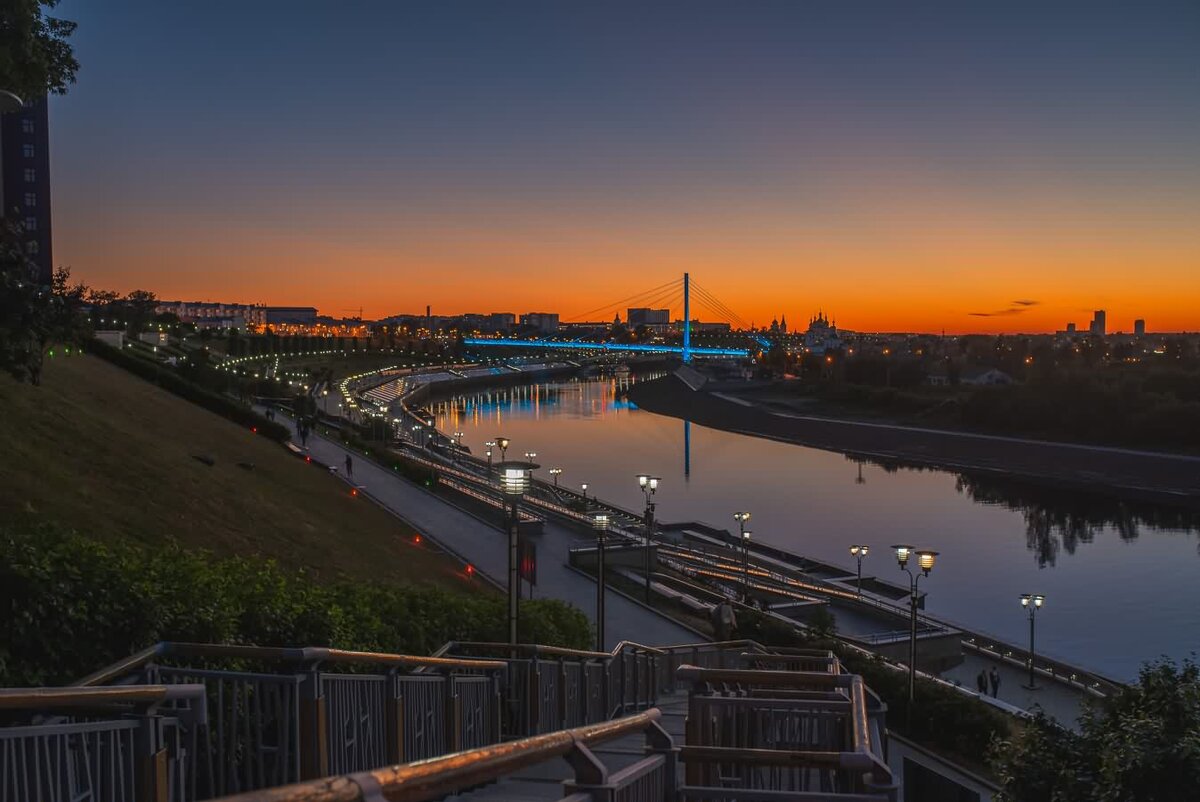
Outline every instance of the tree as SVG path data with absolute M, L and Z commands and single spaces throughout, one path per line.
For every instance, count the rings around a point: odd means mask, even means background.
M 0 6 L 0 89 L 10 91 L 27 100 L 41 97 L 47 93 L 65 94 L 68 85 L 74 82 L 79 65 L 67 40 L 77 27 L 75 22 L 47 16 L 43 12 L 57 5 L 59 0 L 6 0 Z
M 1081 720 L 1081 733 L 1075 734 L 1041 715 L 1026 725 L 1016 736 L 997 745 L 995 766 L 1004 786 L 999 800 L 1010 802 L 1183 802 L 1193 800 L 1200 785 L 1200 665 L 1186 659 L 1181 666 L 1168 659 L 1143 665 L 1138 682 L 1087 708 Z
M 129 293 L 125 298 L 123 303 L 127 311 L 128 332 L 135 337 L 143 332 L 154 315 L 158 302 L 156 295 L 150 291 L 138 289 Z

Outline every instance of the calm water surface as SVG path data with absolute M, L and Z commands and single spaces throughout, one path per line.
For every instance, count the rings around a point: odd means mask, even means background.
M 598 379 L 552 383 L 464 395 L 434 407 L 441 430 L 466 432 L 465 444 L 481 455 L 484 441 L 503 435 L 511 439 L 510 457 L 533 451 L 542 467 L 562 467 L 561 482 L 577 488 L 586 481 L 590 492 L 627 508 L 641 509 L 643 497 L 634 477 L 643 472 L 663 477 L 656 497 L 661 521 L 697 520 L 732 530 L 734 511 L 751 510 L 754 539 L 851 568 L 848 545 L 863 542 L 873 547 L 863 573 L 906 581 L 886 547 L 901 541 L 941 552 L 932 576 L 922 581 L 930 612 L 1018 643 L 1026 643 L 1029 623 L 1017 599 L 1022 592 L 1044 593 L 1048 601 L 1038 616 L 1038 651 L 1118 677 L 1132 679 L 1143 661 L 1163 655 L 1179 658 L 1200 651 L 1200 517 L 1155 506 L 1131 508 L 1105 499 L 1001 485 L 945 472 L 859 464 L 843 455 L 690 425 L 690 459 L 685 460 L 685 423 L 639 410 L 620 397 L 632 379 Z

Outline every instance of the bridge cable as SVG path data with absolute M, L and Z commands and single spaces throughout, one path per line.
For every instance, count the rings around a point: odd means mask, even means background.
M 599 312 L 641 299 L 644 296 L 658 292 L 674 284 L 681 284 L 682 279 L 672 279 L 672 280 L 653 288 L 638 293 L 570 317 L 566 320 L 574 321 Z

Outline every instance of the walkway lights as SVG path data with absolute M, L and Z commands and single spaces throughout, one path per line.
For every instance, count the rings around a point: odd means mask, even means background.
M 745 529 L 745 523 L 751 519 L 751 512 L 734 512 L 734 519 L 738 522 L 739 532 L 739 539 L 742 548 L 743 566 L 743 600 L 748 602 L 749 598 L 748 565 L 748 545 L 751 533 Z
M 548 473 L 552 476 L 553 480 L 554 487 L 558 488 L 558 476 L 562 473 L 562 469 L 557 467 L 553 467 L 548 470 Z
M 608 515 L 604 513 L 597 513 L 593 518 L 593 527 L 596 533 L 597 543 L 597 581 L 596 616 L 596 651 L 605 651 L 605 645 L 605 545 L 606 537 L 610 524 Z
M 588 507 L 588 498 L 587 494 L 588 488 L 588 483 L 581 483 L 581 491 L 583 496 L 584 504 L 585 513 Z
M 508 531 L 508 587 L 509 599 L 508 622 L 510 644 L 515 646 L 518 642 L 518 611 L 520 587 L 518 544 L 519 530 L 519 502 L 529 487 L 532 470 L 538 466 L 524 462 L 501 462 L 499 466 L 501 478 L 501 486 L 506 502 L 506 527 Z
M 911 711 L 914 695 L 916 660 L 916 637 L 919 579 L 928 575 L 934 566 L 938 552 L 926 550 L 916 550 L 910 544 L 893 545 L 900 568 L 910 576 L 910 613 L 909 685 L 907 717 L 911 720 Z M 907 567 L 909 561 L 915 553 L 920 573 L 915 573 Z
M 496 445 L 501 449 L 501 460 L 506 459 L 506 452 L 510 442 L 508 438 L 502 437 L 497 437 L 495 441 Z
M 655 504 L 652 500 L 661 478 L 643 474 L 637 476 L 638 483 L 645 497 L 645 538 L 644 561 L 645 583 L 645 600 L 648 604 L 651 599 L 651 544 L 653 536 Z
M 1037 688 L 1035 681 L 1035 624 L 1036 612 L 1044 603 L 1045 597 L 1040 594 L 1027 594 L 1021 594 L 1020 600 L 1022 606 L 1028 609 L 1030 629 L 1029 668 L 1029 681 L 1025 687 L 1029 690 L 1033 690 Z
M 489 476 L 490 476 L 492 469 L 492 451 L 497 445 L 496 441 L 490 440 L 484 443 L 487 450 L 486 452 L 487 460 L 487 468 Z
M 852 544 L 850 547 L 850 554 L 855 557 L 857 561 L 857 591 L 859 596 L 861 596 L 862 559 L 869 554 L 869 545 Z

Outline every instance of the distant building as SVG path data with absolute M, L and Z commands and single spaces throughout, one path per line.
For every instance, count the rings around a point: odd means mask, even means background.
M 1067 324 L 1066 333 L 1071 334 L 1076 334 L 1076 325 L 1073 321 Z
M 641 325 L 654 326 L 666 326 L 670 324 L 670 309 L 628 308 L 626 321 L 629 328 L 634 329 Z
M 265 308 L 265 324 L 281 324 L 310 325 L 315 323 L 318 311 L 315 307 L 269 306 Z
M 50 284 L 53 273 L 48 118 L 48 106 L 45 97 L 28 103 L 19 110 L 0 115 L 0 206 L 5 216 L 14 215 L 24 230 L 27 254 L 37 267 L 36 279 L 42 284 Z
M 267 324 L 267 308 L 263 305 L 211 302 L 160 301 L 155 310 L 157 314 L 174 314 L 182 321 L 196 324 L 203 327 L 227 328 L 231 326 L 234 320 L 240 318 L 240 328 L 250 327 L 256 328 Z
M 1089 330 L 1091 334 L 1104 336 L 1106 333 L 1106 310 L 1096 310 L 1090 325 Z
M 1139 337 L 1144 336 L 1146 332 L 1144 319 L 1136 319 L 1134 322 L 1134 335 Z
M 531 312 L 521 315 L 520 320 L 521 325 L 531 327 L 542 333 L 556 333 L 559 329 L 559 313 L 537 312 Z
M 516 321 L 516 315 L 512 313 L 502 312 L 493 312 L 486 316 L 484 327 L 490 331 L 507 332 L 514 328 Z
M 694 319 L 691 323 L 691 329 L 693 333 L 705 332 L 706 333 L 718 333 L 731 331 L 731 325 L 726 322 L 702 322 Z M 684 324 L 684 320 L 679 320 L 675 322 L 675 328 L 682 331 Z
M 844 344 L 839 335 L 835 322 L 824 316 L 822 311 L 810 319 L 808 327 L 803 336 L 803 348 L 810 353 L 820 354 L 841 349 Z M 786 320 L 779 329 L 779 333 L 785 333 Z

